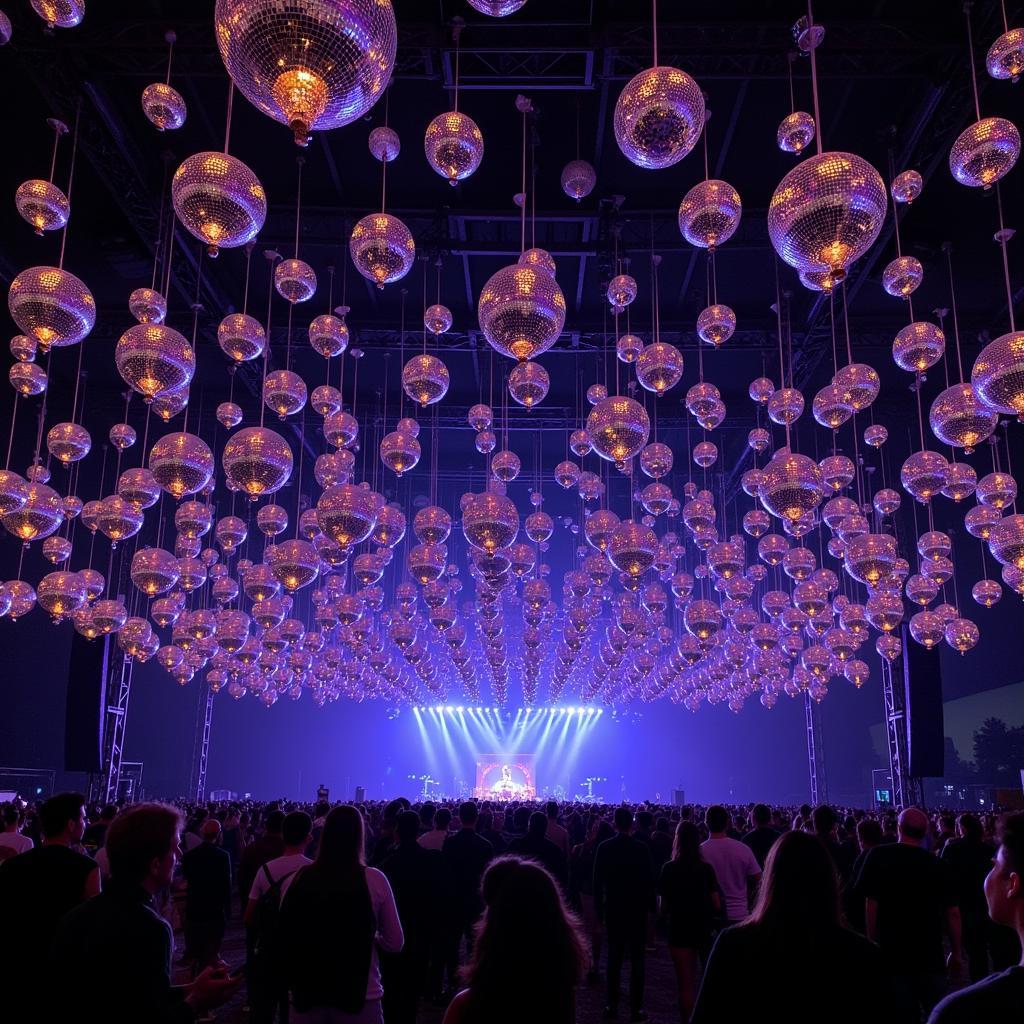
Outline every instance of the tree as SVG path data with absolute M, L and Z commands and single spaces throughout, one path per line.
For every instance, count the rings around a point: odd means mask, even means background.
M 1024 764 L 1024 727 L 1009 727 L 1002 719 L 988 718 L 974 734 L 974 758 L 980 782 L 997 786 L 1017 786 L 1020 782 L 1020 771 Z

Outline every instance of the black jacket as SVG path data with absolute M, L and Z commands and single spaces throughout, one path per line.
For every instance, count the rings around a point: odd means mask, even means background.
M 182 859 L 182 874 L 188 884 L 186 896 L 186 917 L 195 922 L 210 922 L 229 918 L 231 911 L 231 863 L 228 853 L 212 843 L 205 842 L 185 853 Z
M 594 861 L 594 889 L 595 907 L 599 920 L 615 922 L 634 921 L 644 918 L 648 910 L 654 910 L 655 887 L 651 860 L 648 848 L 641 842 L 625 833 L 619 833 L 599 845 Z

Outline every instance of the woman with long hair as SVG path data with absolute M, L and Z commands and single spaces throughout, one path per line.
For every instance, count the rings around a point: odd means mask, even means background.
M 721 932 L 711 953 L 691 1020 L 693 1024 L 716 1024 L 764 1017 L 770 999 L 779 992 L 794 993 L 782 1013 L 788 1024 L 817 1024 L 824 1019 L 832 1024 L 877 1023 L 895 1020 L 893 993 L 879 948 L 845 926 L 840 911 L 839 884 L 832 856 L 817 837 L 795 829 L 783 835 L 772 847 L 766 862 L 754 911 L 745 921 Z
M 663 866 L 659 882 L 662 910 L 668 914 L 668 943 L 678 985 L 681 1019 L 684 1024 L 690 1020 L 697 992 L 698 959 L 707 964 L 716 916 L 721 912 L 721 901 L 715 869 L 703 857 L 700 847 L 700 834 L 694 822 L 682 819 L 676 829 L 671 859 Z
M 288 882 L 282 900 L 276 948 L 281 951 L 283 975 L 291 996 L 293 1024 L 382 1024 L 381 1004 L 382 990 L 377 949 L 395 953 L 402 949 L 404 938 L 391 888 L 384 873 L 364 864 L 364 821 L 358 808 L 340 804 L 326 816 L 315 863 L 299 870 Z
M 572 1024 L 575 1020 L 575 990 L 587 961 L 586 944 L 577 919 L 566 907 L 559 887 L 550 873 L 536 862 L 503 856 L 492 862 L 484 876 L 482 886 L 487 907 L 478 925 L 471 961 L 463 971 L 467 987 L 454 998 L 444 1018 L 444 1024 L 522 1024 L 523 1020 L 551 1024 Z

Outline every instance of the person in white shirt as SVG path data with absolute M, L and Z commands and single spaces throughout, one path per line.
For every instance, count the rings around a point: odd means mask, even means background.
M 711 837 L 701 845 L 701 852 L 705 860 L 714 868 L 723 896 L 724 910 L 728 924 L 734 924 L 745 919 L 750 911 L 750 903 L 761 875 L 761 868 L 751 849 L 746 844 L 727 835 L 729 820 L 728 814 L 722 806 L 714 805 L 707 809 L 704 819 Z
M 452 816 L 450 809 L 441 806 L 436 812 L 434 818 L 434 826 L 432 830 L 423 834 L 418 841 L 421 846 L 429 850 L 440 851 L 449 835 L 448 829 Z
M 546 812 L 548 820 L 545 837 L 559 848 L 568 863 L 570 851 L 569 837 L 566 829 L 558 823 L 559 808 L 557 801 L 549 801 L 546 806 Z
M 0 834 L 0 846 L 14 851 L 14 855 L 26 852 L 34 847 L 34 843 L 32 839 L 21 834 L 20 830 L 23 824 L 23 816 L 19 807 L 12 802 L 4 807 L 3 816 L 3 830 Z
M 247 927 L 253 927 L 256 922 L 257 909 L 262 898 L 274 884 L 279 884 L 302 867 L 313 863 L 306 853 L 312 834 L 312 820 L 306 812 L 294 811 L 285 816 L 282 828 L 282 835 L 285 846 L 284 854 L 269 861 L 260 868 L 251 888 L 243 920 Z

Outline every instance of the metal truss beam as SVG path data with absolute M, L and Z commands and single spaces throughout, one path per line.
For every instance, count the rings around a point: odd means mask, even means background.
M 828 788 L 820 719 L 820 706 L 812 698 L 809 691 L 805 691 L 805 727 L 808 761 L 810 801 L 814 806 L 828 802 Z
M 887 658 L 881 658 L 882 687 L 888 757 L 893 795 L 892 805 L 898 810 L 908 806 L 912 800 L 913 783 L 908 774 L 907 726 L 904 694 L 895 679 L 892 665 Z

